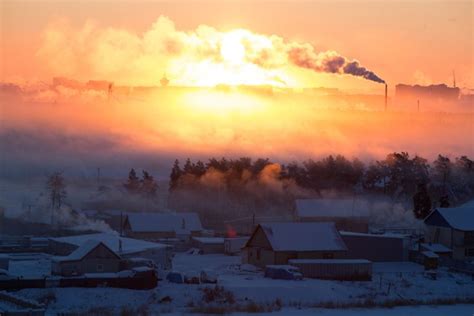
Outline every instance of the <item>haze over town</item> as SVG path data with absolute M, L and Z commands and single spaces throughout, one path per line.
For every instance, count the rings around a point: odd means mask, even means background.
M 0 284 L 0 313 L 123 315 L 250 313 L 345 315 L 370 314 L 471 314 L 474 309 L 474 141 L 473 6 L 472 1 L 317 1 L 313 2 L 217 1 L 19 1 L 0 2 Z

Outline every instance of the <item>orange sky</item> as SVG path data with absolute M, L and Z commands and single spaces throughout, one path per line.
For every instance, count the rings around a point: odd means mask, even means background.
M 163 2 L 159 1 L 122 1 L 118 3 L 111 1 L 1 1 L 1 80 L 49 80 L 54 75 L 61 75 L 56 68 L 46 67 L 37 54 L 44 43 L 42 35 L 51 23 L 65 19 L 72 32 L 82 30 L 87 23 L 92 23 L 99 29 L 124 30 L 139 37 L 150 28 L 160 15 L 166 16 L 173 21 L 178 31 L 191 31 L 204 24 L 224 32 L 236 28 L 244 28 L 258 34 L 276 35 L 290 41 L 311 43 L 317 51 L 334 50 L 349 58 L 359 60 L 362 65 L 382 76 L 388 83 L 434 83 L 445 82 L 451 84 L 451 72 L 455 68 L 458 86 L 474 87 L 473 68 L 473 1 L 456 2 L 448 1 L 347 1 L 343 2 L 321 1 L 314 2 L 222 1 L 218 2 L 186 1 Z M 380 89 L 377 84 L 354 77 L 313 73 L 309 71 L 301 71 L 297 75 L 306 85 L 323 86 L 337 86 L 341 88 L 373 90 Z M 161 75 L 161 69 L 156 69 L 157 80 Z M 89 73 L 81 73 L 81 77 L 88 77 Z M 91 73 L 91 78 L 98 75 Z M 112 80 L 117 78 L 102 78 Z

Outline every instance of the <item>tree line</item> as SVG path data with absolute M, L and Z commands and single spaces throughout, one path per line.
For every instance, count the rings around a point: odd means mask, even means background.
M 279 183 L 278 190 L 262 190 L 269 184 L 261 181 L 263 169 L 275 163 L 267 158 L 252 159 L 247 157 L 236 159 L 218 158 L 210 158 L 207 162 L 186 160 L 183 167 L 177 159 L 171 170 L 169 184 L 170 197 L 179 196 L 178 201 L 183 198 L 181 192 L 205 194 L 209 197 L 225 194 L 237 203 L 244 203 L 250 199 L 253 205 L 264 205 L 270 203 L 281 203 L 285 205 L 302 193 L 322 197 L 329 191 L 337 195 L 364 194 L 374 194 L 385 195 L 399 201 L 411 200 L 416 218 L 423 218 L 436 206 L 447 207 L 460 204 L 474 197 L 474 162 L 465 155 L 451 159 L 440 154 L 432 163 L 418 155 L 412 156 L 405 152 L 392 152 L 383 159 L 364 164 L 360 159 L 348 159 L 341 155 L 331 155 L 317 160 L 309 159 L 304 161 L 278 165 L 277 174 L 272 174 Z M 218 173 L 218 185 L 209 187 L 209 181 L 199 181 L 208 178 L 208 172 Z M 262 197 L 272 199 L 269 201 L 262 201 Z

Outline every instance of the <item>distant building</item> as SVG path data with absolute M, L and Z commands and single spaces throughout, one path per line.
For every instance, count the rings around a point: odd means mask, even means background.
M 113 87 L 113 82 L 102 80 L 90 80 L 86 83 L 85 88 L 86 89 L 91 90 L 102 91 L 111 92 L 111 91 Z
M 134 238 L 149 240 L 159 240 L 165 238 L 180 238 L 189 240 L 190 237 L 196 236 L 200 236 L 203 230 L 201 222 L 197 213 L 129 213 L 126 217 L 123 226 L 123 230 L 126 236 Z
M 95 240 L 101 242 L 120 256 L 125 259 L 130 258 L 143 258 L 152 260 L 159 269 L 171 269 L 172 265 L 172 257 L 173 255 L 171 246 L 142 240 L 122 237 L 115 234 L 105 233 L 98 233 L 96 234 L 89 234 L 54 238 L 50 238 L 50 252 L 56 255 L 68 255 L 89 240 Z
M 197 248 L 202 251 L 203 254 L 220 253 L 224 253 L 224 238 L 220 237 L 193 237 L 192 239 L 192 243 L 193 247 Z
M 335 226 L 334 223 L 303 223 L 288 222 L 284 223 L 270 223 L 258 225 L 245 245 L 243 249 L 242 256 L 243 262 L 262 267 L 269 265 L 282 265 L 287 264 L 289 259 L 322 259 L 343 258 L 347 248 Z
M 52 260 L 52 274 L 64 276 L 69 276 L 82 275 L 88 273 L 115 273 L 119 271 L 121 259 L 119 255 L 112 250 L 103 243 L 96 240 L 89 240 L 83 244 L 66 257 L 57 257 Z
M 358 200 L 348 199 L 296 199 L 296 220 L 302 222 L 335 222 L 337 230 L 367 233 L 369 226 L 369 211 L 367 205 Z
M 439 102 L 457 102 L 459 98 L 460 94 L 460 89 L 456 87 L 448 87 L 447 85 L 443 84 L 425 86 L 417 85 L 397 84 L 396 86 L 395 97 L 398 103 L 416 103 L 418 99 L 423 102 L 424 101 Z
M 474 200 L 461 206 L 452 208 L 438 208 L 433 211 L 425 218 L 424 222 L 426 226 L 426 232 L 425 236 L 427 242 L 435 243 L 439 243 L 451 249 L 453 258 L 460 260 L 470 260 L 474 259 Z

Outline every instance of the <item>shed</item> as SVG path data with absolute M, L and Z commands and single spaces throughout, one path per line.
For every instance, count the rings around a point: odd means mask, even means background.
M 193 237 L 192 239 L 192 243 L 193 247 L 197 248 L 202 251 L 203 254 L 220 253 L 224 253 L 224 238 L 220 237 Z
M 349 232 L 341 231 L 340 233 L 348 249 L 346 254 L 346 258 L 351 259 L 358 259 L 363 258 L 375 262 L 391 262 L 406 261 L 409 259 L 410 241 L 407 235 L 395 234 L 373 234 Z
M 367 233 L 369 225 L 369 211 L 367 203 L 363 201 L 351 199 L 297 199 L 295 203 L 296 205 L 296 220 L 303 222 L 334 222 L 338 230 L 350 231 Z
M 119 271 L 120 267 L 120 256 L 103 243 L 96 240 L 88 240 L 66 257 L 55 257 L 52 261 L 52 274 L 67 276 L 82 275 L 88 273 L 115 273 Z
M 244 237 L 239 237 L 225 238 L 224 241 L 224 253 L 229 255 L 233 255 L 240 254 L 241 251 L 250 237 L 246 236 Z
M 157 240 L 165 238 L 174 238 L 179 237 L 183 239 L 188 239 L 192 236 L 200 236 L 203 229 L 199 217 L 197 213 L 129 213 L 126 217 L 124 222 L 123 229 L 127 237 L 149 240 Z
M 347 249 L 345 244 L 335 226 L 334 223 L 325 223 L 309 222 L 305 223 L 295 222 L 285 222 L 283 223 L 273 223 L 259 224 L 243 248 L 242 257 L 243 263 L 247 263 L 262 267 L 269 265 L 282 265 L 287 264 L 289 259 L 307 259 L 338 258 L 343 257 Z
M 449 248 L 441 244 L 437 243 L 421 243 L 419 246 L 419 250 L 422 251 L 427 251 L 432 252 L 439 256 L 446 257 L 451 257 L 452 255 L 452 249 Z

